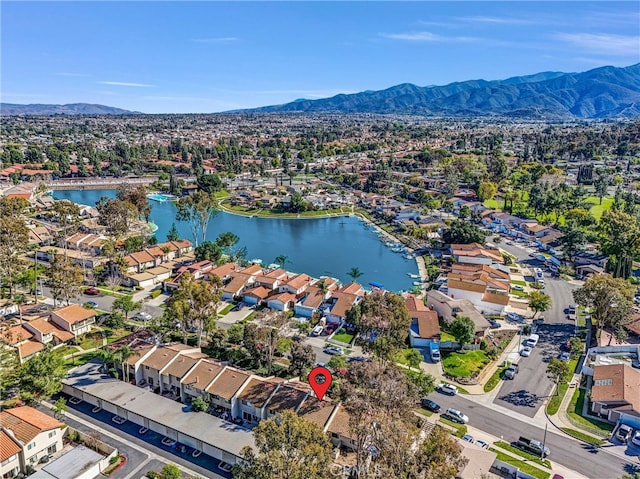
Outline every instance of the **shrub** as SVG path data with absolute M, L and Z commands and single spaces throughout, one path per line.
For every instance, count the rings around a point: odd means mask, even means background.
M 486 350 L 488 346 L 488 342 L 483 338 L 481 340 L 479 345 L 481 350 Z
M 146 473 L 146 477 L 149 479 L 159 479 L 161 478 L 160 474 L 154 471 L 149 471 Z
M 192 410 L 196 412 L 204 411 L 208 410 L 209 404 L 200 397 L 197 397 L 192 400 L 191 404 Z
M 158 289 L 150 292 L 149 296 L 152 298 L 156 298 L 162 294 L 162 291 Z

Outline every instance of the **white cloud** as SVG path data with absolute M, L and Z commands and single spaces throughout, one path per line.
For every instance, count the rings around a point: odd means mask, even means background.
M 419 32 L 396 33 L 392 34 L 381 34 L 382 37 L 395 40 L 420 42 L 443 43 L 457 43 L 478 41 L 478 39 L 470 37 L 452 37 L 444 36 L 425 31 Z
M 76 77 L 88 77 L 91 75 L 82 73 L 62 72 L 58 72 L 54 74 L 57 76 Z
M 218 38 L 200 38 L 192 39 L 193 42 L 198 43 L 230 43 L 238 40 L 238 38 L 236 37 L 220 37 Z
M 573 46 L 587 50 L 592 54 L 601 54 L 623 56 L 632 56 L 637 59 L 639 55 L 640 36 L 620 35 L 615 34 L 567 33 L 560 33 L 553 36 L 558 40 L 563 41 Z
M 507 17 L 474 16 L 468 17 L 459 17 L 458 20 L 465 22 L 471 23 L 496 24 L 514 25 L 531 24 L 536 23 L 536 21 L 530 19 L 526 19 Z
M 96 83 L 113 86 L 136 87 L 140 87 L 145 88 L 152 87 L 155 85 L 147 84 L 130 82 L 108 81 L 100 81 Z

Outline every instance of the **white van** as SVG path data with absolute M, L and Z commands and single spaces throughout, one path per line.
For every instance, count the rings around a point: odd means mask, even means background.
M 531 347 L 535 347 L 537 344 L 539 340 L 539 335 L 534 333 L 530 335 L 525 344 L 527 346 Z

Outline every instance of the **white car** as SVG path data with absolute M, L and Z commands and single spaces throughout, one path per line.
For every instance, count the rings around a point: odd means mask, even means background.
M 323 349 L 323 352 L 327 354 L 333 355 L 340 354 L 344 354 L 344 350 L 342 348 L 335 346 L 328 346 Z
M 450 395 L 453 396 L 457 394 L 458 390 L 456 386 L 451 384 L 441 383 L 436 388 L 436 390 L 444 394 Z
M 635 434 L 631 440 L 632 444 L 633 444 L 640 447 L 640 430 L 637 430 Z
M 523 291 L 525 290 L 524 286 L 515 284 L 517 285 L 515 285 L 511 286 L 511 289 L 519 291 Z
M 450 408 L 442 416 L 449 420 L 463 424 L 468 423 L 469 419 L 465 414 L 458 410 Z
M 523 317 L 518 314 L 514 312 L 509 312 L 511 313 L 507 313 L 506 318 L 507 320 L 512 321 L 522 321 Z
M 144 321 L 149 321 L 153 318 L 152 317 L 149 313 L 142 311 L 141 311 L 134 316 L 133 319 Z
M 520 354 L 521 356 L 526 357 L 530 356 L 532 349 L 530 346 L 526 346 L 521 350 Z

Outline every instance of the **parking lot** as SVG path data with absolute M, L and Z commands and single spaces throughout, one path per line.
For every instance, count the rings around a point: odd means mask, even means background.
M 97 412 L 93 412 L 93 406 L 85 402 L 77 404 L 68 403 L 70 410 L 79 412 L 94 420 L 105 424 L 103 427 L 116 429 L 116 430 L 129 436 L 128 439 L 135 442 L 140 441 L 160 450 L 158 452 L 170 462 L 181 463 L 189 463 L 188 467 L 192 467 L 197 470 L 198 467 L 207 471 L 206 477 L 217 478 L 232 478 L 231 473 L 223 471 L 218 468 L 220 461 L 203 453 L 199 454 L 197 457 L 193 457 L 194 449 L 177 443 L 168 445 L 163 443 L 164 436 L 150 430 L 141 433 L 141 427 L 133 422 L 127 421 L 122 424 L 117 424 L 113 421 L 114 415 L 102 409 Z
M 548 377 L 546 371 L 548 362 L 555 357 L 559 357 L 561 345 L 565 344 L 573 332 L 573 327 L 569 325 L 562 325 L 558 324 L 552 325 L 543 324 L 538 327 L 536 331 L 540 338 L 538 344 L 533 348 L 529 357 L 521 357 L 518 362 L 519 371 L 512 380 L 504 380 L 496 397 L 494 403 L 530 417 L 535 415 L 547 396 L 553 393 L 554 384 Z M 527 338 L 522 336 L 521 341 Z M 525 347 L 521 343 L 521 348 Z

